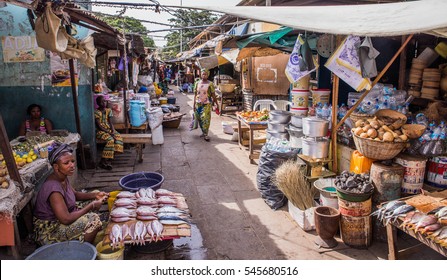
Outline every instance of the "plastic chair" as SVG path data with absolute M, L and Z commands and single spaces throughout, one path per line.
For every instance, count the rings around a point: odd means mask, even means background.
M 257 111 L 258 106 L 260 111 L 264 109 L 267 109 L 269 112 L 271 109 L 271 107 L 273 107 L 275 111 L 277 108 L 273 100 L 266 99 L 262 99 L 257 101 L 256 101 L 253 107 L 253 111 Z
M 278 110 L 290 111 L 290 107 L 292 106 L 292 102 L 285 100 L 275 100 L 274 103 Z

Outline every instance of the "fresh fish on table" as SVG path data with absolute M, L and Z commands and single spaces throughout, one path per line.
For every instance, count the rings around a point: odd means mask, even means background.
M 162 241 L 163 235 L 162 235 L 164 227 L 163 226 L 158 220 L 155 220 L 151 222 L 151 227 L 154 233 L 155 237 L 155 241 Z
M 435 213 L 435 215 L 437 218 L 442 220 L 447 219 L 447 206 L 440 209 L 440 210 Z
M 189 215 L 179 212 L 159 212 L 161 213 L 157 213 L 157 217 L 171 216 L 180 217 L 178 218 L 188 219 Z
M 431 215 L 427 215 L 423 218 L 415 225 L 414 230 L 416 232 L 421 228 L 423 228 L 429 225 L 434 224 L 438 222 L 438 219 L 435 217 Z
M 372 213 L 371 215 L 377 215 L 377 218 L 381 221 L 383 221 L 385 216 L 387 213 L 388 212 L 393 211 L 400 206 L 405 205 L 406 203 L 402 201 L 391 201 L 389 202 L 381 207 L 381 208 Z
M 110 216 L 114 218 L 125 217 L 136 217 L 136 214 L 134 210 L 128 209 L 124 207 L 116 207 L 118 208 L 114 208 L 110 213 Z
M 442 225 L 438 223 L 434 223 L 434 224 L 429 225 L 419 230 L 420 233 L 425 234 L 431 232 L 433 232 L 441 228 L 442 226 Z
M 128 225 L 127 224 L 123 224 L 121 227 L 122 231 L 122 242 L 124 245 L 124 242 L 127 236 L 130 236 L 130 229 Z
M 158 198 L 157 199 L 158 204 L 165 205 L 175 205 L 177 204 L 177 200 L 174 198 L 167 196 L 162 196 Z
M 400 226 L 404 228 L 409 227 L 414 227 L 420 220 L 426 216 L 424 213 L 417 211 L 412 211 L 414 212 L 409 212 L 405 217 L 403 222 Z
M 135 220 L 135 217 L 131 217 L 127 216 L 125 217 L 111 217 L 111 220 L 116 223 L 126 222 L 130 221 Z
M 134 193 L 127 191 L 122 191 L 116 196 L 119 200 L 119 198 L 128 198 L 135 199 L 136 197 L 135 198 L 135 193 Z
M 160 223 L 165 224 L 174 224 L 178 225 L 179 224 L 183 224 L 185 223 L 190 224 L 190 221 L 186 219 L 176 216 L 159 216 L 158 218 L 160 222 Z
M 179 208 L 172 206 L 164 206 L 160 208 L 155 212 L 160 213 L 178 213 L 187 214 L 187 211 L 179 209 Z
M 109 237 L 111 241 L 111 247 L 115 249 L 116 247 L 117 249 L 119 242 L 120 244 L 123 240 L 122 234 L 122 230 L 121 228 L 118 224 L 114 224 L 109 234 Z
M 394 219 L 393 222 L 395 222 L 399 216 L 400 217 L 405 216 L 405 214 L 411 211 L 415 210 L 415 207 L 410 205 L 405 204 L 396 208 L 396 209 L 385 216 L 386 224 L 388 224 L 393 219 Z
M 147 223 L 146 225 L 146 229 L 148 234 L 150 238 L 149 242 L 151 242 L 155 240 L 155 234 L 152 228 L 152 223 Z
M 136 214 L 139 215 L 145 216 L 150 215 L 156 216 L 156 208 L 151 208 L 153 207 L 142 205 L 144 206 L 139 206 L 136 210 Z
M 433 215 L 440 210 L 446 206 L 441 206 L 439 207 L 438 207 L 428 212 L 427 215 Z
M 135 234 L 134 236 L 136 240 L 136 244 L 143 245 L 145 244 L 145 236 L 147 232 L 146 227 L 143 222 L 139 221 L 135 224 Z
M 155 191 L 155 193 L 157 197 L 164 196 L 177 196 L 177 194 L 168 190 L 164 189 L 159 189 Z
M 135 200 L 134 199 L 126 198 L 120 198 L 115 201 L 114 205 L 118 207 L 132 208 L 136 208 L 137 204 Z
M 136 200 L 136 201 L 138 205 L 151 205 L 153 206 L 158 204 L 158 201 L 155 199 L 147 197 L 141 197 Z
M 432 233 L 428 234 L 428 236 L 427 237 L 431 239 L 442 240 L 447 238 L 447 226 L 445 226 L 437 230 Z

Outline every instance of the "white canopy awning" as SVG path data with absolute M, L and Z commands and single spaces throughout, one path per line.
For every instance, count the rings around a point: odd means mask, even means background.
M 421 0 L 417 1 L 379 4 L 351 5 L 327 6 L 239 6 L 232 7 L 224 6 L 183 6 L 183 8 L 193 8 L 220 12 L 240 17 L 253 19 L 287 26 L 302 30 L 333 34 L 367 36 L 373 37 L 396 36 L 420 33 L 427 33 L 438 36 L 447 37 L 447 0 Z

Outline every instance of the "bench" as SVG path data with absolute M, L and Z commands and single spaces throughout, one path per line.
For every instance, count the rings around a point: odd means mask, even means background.
M 138 161 L 140 164 L 143 160 L 143 156 L 142 158 L 143 152 L 142 153 L 143 148 L 143 144 L 151 143 L 150 142 L 151 138 L 151 134 L 120 134 L 123 140 L 123 143 L 132 144 L 136 144 L 136 146 Z M 105 141 L 96 139 L 97 143 L 106 143 Z

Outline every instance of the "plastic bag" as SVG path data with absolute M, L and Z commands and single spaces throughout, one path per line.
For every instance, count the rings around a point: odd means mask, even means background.
M 283 193 L 274 185 L 272 181 L 272 177 L 279 166 L 284 162 L 297 156 L 299 150 L 293 150 L 290 152 L 285 153 L 273 151 L 271 151 L 264 145 L 261 150 L 259 161 L 257 176 L 257 186 L 260 193 L 265 202 L 271 209 L 276 210 L 278 209 L 287 203 L 287 199 Z
M 149 121 L 149 125 L 152 131 L 158 127 L 162 124 L 163 120 L 163 112 L 161 108 L 159 107 L 152 107 L 147 110 L 146 109 L 147 115 L 147 117 Z
M 198 118 L 197 113 L 193 112 L 192 115 L 192 120 L 189 127 L 191 132 L 192 129 L 193 130 L 197 129 L 199 126 Z

